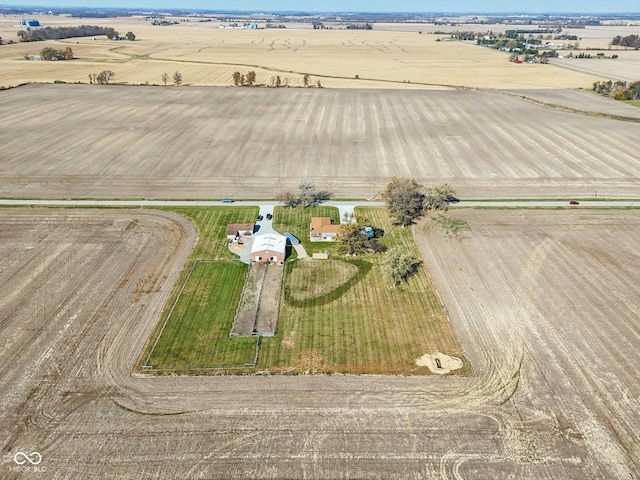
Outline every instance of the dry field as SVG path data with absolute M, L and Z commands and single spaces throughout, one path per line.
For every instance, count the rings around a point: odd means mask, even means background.
M 437 228 L 415 228 L 426 264 L 442 296 L 474 371 L 470 377 L 314 376 L 217 377 L 140 377 L 129 373 L 195 238 L 191 226 L 173 215 L 136 211 L 26 210 L 0 210 L 2 265 L 0 272 L 1 315 L 0 382 L 3 386 L 0 414 L 1 476 L 8 479 L 24 478 L 12 459 L 17 452 L 40 452 L 47 478 L 205 478 L 556 479 L 631 479 L 639 475 L 640 380 L 636 366 L 640 360 L 638 233 L 640 214 L 635 211 L 454 211 L 449 214 L 466 219 L 473 230 L 460 236 L 443 235 Z
M 640 120 L 640 108 L 600 95 L 595 94 L 592 90 L 561 89 L 555 90 L 546 89 L 544 90 L 513 90 L 508 92 L 520 97 L 574 111 L 589 112 L 593 114 L 602 114 L 614 116 L 631 118 Z
M 136 34 L 136 41 L 109 41 L 103 36 L 24 44 L 0 46 L 0 87 L 34 81 L 51 82 L 55 80 L 88 83 L 88 75 L 108 68 L 116 72 L 116 82 L 161 84 L 161 74 L 181 71 L 185 85 L 231 86 L 233 71 L 256 70 L 258 84 L 272 85 L 279 74 L 286 85 L 302 86 L 302 73 L 311 74 L 311 84 L 332 88 L 438 88 L 463 86 L 477 88 L 565 88 L 588 87 L 600 77 L 571 71 L 547 65 L 516 65 L 508 62 L 508 54 L 462 42 L 436 42 L 440 36 L 412 31 L 377 31 L 290 29 L 237 30 L 219 29 L 215 23 L 184 22 L 173 26 L 153 26 L 141 19 L 68 19 L 41 17 L 41 25 L 96 24 L 115 27 L 121 34 L 131 31 Z M 45 45 L 60 49 L 70 45 L 78 59 L 73 61 L 55 62 L 25 61 L 23 54 L 37 55 Z M 4 38 L 17 40 L 17 17 L 0 18 L 0 33 Z
M 295 186 L 304 177 L 344 198 L 370 198 L 383 189 L 391 175 L 410 176 L 426 184 L 446 182 L 456 185 L 461 198 L 561 198 L 567 196 L 636 197 L 640 170 L 638 159 L 640 124 L 551 110 L 507 95 L 492 92 L 311 89 L 182 88 L 72 85 L 35 85 L 0 91 L 0 197 L 113 198 L 273 198 L 275 192 Z M 590 110 L 589 99 L 600 109 L 601 97 L 584 95 L 584 110 Z
M 569 70 L 603 78 L 613 80 L 622 80 L 628 82 L 640 81 L 640 51 L 615 51 L 604 50 L 601 52 L 608 56 L 616 54 L 620 57 L 616 59 L 587 59 L 569 58 L 553 59 L 551 63 L 555 66 L 565 68 Z M 593 56 L 598 52 L 588 52 Z

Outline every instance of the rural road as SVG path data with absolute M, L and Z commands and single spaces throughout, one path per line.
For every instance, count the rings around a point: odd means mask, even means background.
M 195 207 L 226 206 L 259 206 L 261 210 L 282 204 L 274 200 L 236 201 L 231 204 L 226 204 L 216 200 L 205 201 L 199 200 L 56 200 L 25 199 L 0 199 L 0 206 L 35 206 L 106 207 Z M 484 201 L 464 200 L 450 206 L 458 208 L 489 207 L 504 208 L 537 207 L 547 207 L 552 208 L 569 206 L 569 201 L 548 200 L 514 200 Z M 636 199 L 631 200 L 599 201 L 581 201 L 575 208 L 586 207 L 640 207 L 640 200 Z M 322 205 L 338 207 L 375 206 L 384 206 L 385 202 L 364 201 L 327 201 Z

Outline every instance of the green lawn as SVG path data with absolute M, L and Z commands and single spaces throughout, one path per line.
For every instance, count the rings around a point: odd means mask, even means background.
M 141 362 L 149 357 L 148 364 L 160 369 L 173 369 L 206 368 L 253 363 L 256 339 L 229 338 L 229 335 L 248 266 L 236 261 L 238 257 L 228 250 L 225 227 L 230 223 L 253 223 L 258 213 L 258 207 L 205 207 L 187 208 L 165 208 L 192 220 L 200 232 L 189 261 L 185 267 L 163 312 L 161 319 L 150 340 Z M 187 277 L 196 259 L 221 260 L 216 262 L 198 262 L 187 282 Z M 183 284 L 185 288 L 178 299 Z M 162 335 L 158 338 L 163 327 Z
M 256 338 L 230 338 L 229 335 L 248 268 L 246 264 L 230 261 L 216 261 L 214 262 L 197 262 L 169 318 L 157 344 L 148 360 L 148 364 L 161 369 L 188 369 L 241 366 L 254 361 Z
M 424 354 L 439 351 L 463 358 L 462 351 L 424 266 L 406 283 L 395 289 L 389 287 L 380 270 L 382 254 L 368 254 L 352 258 L 334 257 L 333 261 L 309 260 L 312 264 L 290 259 L 286 264 L 277 335 L 272 338 L 263 338 L 257 368 L 242 371 L 265 370 L 296 373 L 309 371 L 326 372 L 426 374 L 429 369 L 415 365 L 415 360 Z M 232 260 L 235 256 L 228 251 L 225 234 L 226 224 L 252 222 L 258 212 L 256 208 L 217 207 L 210 208 L 170 209 L 188 217 L 197 225 L 200 233 L 190 262 L 180 280 L 142 360 L 146 358 L 168 316 L 168 321 L 147 362 L 157 368 L 181 370 L 239 366 L 254 362 L 256 339 L 229 338 L 229 335 L 248 266 Z M 277 206 L 274 212 L 274 227 L 281 232 L 289 231 L 301 240 L 309 252 L 332 250 L 335 244 L 331 242 L 310 242 L 307 237 L 311 216 L 327 216 L 339 223 L 337 208 L 323 206 L 291 209 Z M 366 218 L 368 224 L 387 232 L 379 241 L 388 247 L 400 246 L 419 257 L 410 229 L 392 226 L 385 207 L 356 209 L 359 218 Z M 178 295 L 195 258 L 218 259 L 217 262 L 197 262 L 178 299 Z M 469 372 L 466 361 L 461 373 Z M 310 284 L 320 279 L 321 285 Z
M 274 208 L 273 228 L 280 232 L 290 232 L 300 240 L 309 255 L 315 252 L 322 252 L 336 245 L 332 242 L 311 242 L 309 239 L 309 228 L 312 217 L 327 217 L 331 218 L 333 223 L 340 224 L 339 212 L 337 208 L 325 206 L 308 207 L 303 210 L 301 207 L 291 208 L 279 206 Z
M 380 271 L 382 254 L 368 254 L 347 260 L 358 266 L 360 273 L 342 285 L 336 285 L 336 295 L 327 294 L 301 302 L 292 300 L 296 287 L 307 292 L 309 285 L 296 285 L 285 278 L 285 292 L 281 303 L 278 334 L 274 339 L 263 339 L 259 367 L 277 370 L 298 372 L 307 370 L 330 372 L 415 374 L 429 373 L 426 367 L 415 366 L 415 360 L 424 354 L 437 351 L 463 357 L 461 348 L 424 266 L 406 283 L 395 289 L 389 288 Z M 392 227 L 385 208 L 358 208 L 355 213 L 366 218 L 368 223 L 387 232 L 380 241 L 388 247 L 401 246 L 414 255 L 419 256 L 409 228 Z M 293 262 L 286 266 L 293 278 L 298 262 Z M 467 372 L 469 367 L 465 364 L 463 372 Z M 318 269 L 326 268 L 319 263 Z

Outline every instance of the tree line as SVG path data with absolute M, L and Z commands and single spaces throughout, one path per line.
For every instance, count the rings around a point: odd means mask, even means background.
M 42 41 L 47 40 L 53 40 L 78 37 L 105 35 L 109 38 L 114 38 L 118 36 L 118 32 L 113 27 L 104 27 L 93 25 L 83 25 L 75 27 L 47 27 L 35 29 L 29 28 L 25 30 L 18 30 L 17 35 L 22 42 Z
M 619 35 L 613 38 L 611 44 L 616 45 L 635 48 L 636 49 L 640 49 L 640 36 L 638 35 L 633 34 L 622 37 Z
M 640 81 L 631 82 L 621 81 L 623 80 L 615 81 L 609 80 L 607 81 L 598 81 L 593 83 L 592 90 L 599 94 L 611 97 L 617 100 L 640 100 Z

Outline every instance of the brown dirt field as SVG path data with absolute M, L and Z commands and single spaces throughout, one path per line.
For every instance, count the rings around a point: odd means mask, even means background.
M 111 41 L 102 36 L 23 44 L 0 46 L 0 85 L 9 86 L 31 81 L 51 82 L 55 80 L 89 83 L 88 75 L 109 68 L 116 73 L 116 81 L 132 84 L 161 84 L 161 74 L 180 70 L 185 84 L 205 86 L 231 86 L 233 71 L 256 70 L 258 84 L 272 85 L 279 74 L 286 85 L 301 86 L 303 73 L 310 73 L 312 86 L 319 80 L 325 88 L 438 88 L 460 86 L 479 88 L 563 88 L 590 87 L 599 77 L 545 65 L 516 65 L 508 61 L 508 54 L 462 42 L 437 42 L 441 35 L 419 34 L 415 31 L 381 31 L 291 29 L 233 30 L 217 28 L 217 23 L 184 22 L 171 26 L 154 26 L 140 19 L 71 19 L 40 17 L 42 25 L 70 25 L 88 23 L 114 27 L 123 34 L 130 30 L 136 34 L 136 41 Z M 25 61 L 23 54 L 37 55 L 45 45 L 60 49 L 71 45 L 77 60 L 62 62 Z M 17 17 L 0 18 L 4 38 L 15 38 Z
M 470 223 L 472 230 L 460 236 L 445 236 L 433 228 L 423 233 L 419 224 L 415 231 L 425 260 L 474 369 L 470 377 L 297 376 L 235 377 L 142 377 L 129 373 L 156 319 L 195 237 L 191 226 L 171 215 L 137 211 L 23 210 L 0 210 L 2 265 L 0 275 L 2 348 L 0 352 L 0 414 L 1 476 L 10 480 L 25 477 L 13 469 L 16 451 L 40 452 L 47 478 L 314 478 L 569 479 L 632 478 L 639 470 L 640 383 L 637 370 L 640 335 L 637 282 L 640 272 L 637 239 L 640 217 L 636 211 L 454 211 Z M 135 292 L 139 279 L 147 279 L 142 291 Z M 311 351 L 308 362 L 317 362 Z
M 0 92 L 0 197 L 111 198 L 273 198 L 274 192 L 295 187 L 303 177 L 343 198 L 368 198 L 382 190 L 392 175 L 410 176 L 426 184 L 447 182 L 456 186 L 461 198 L 553 198 L 594 196 L 621 198 L 635 197 L 640 173 L 638 158 L 640 124 L 596 118 L 548 109 L 497 92 L 441 91 L 193 88 L 55 85 L 33 85 Z
M 514 438 L 513 456 L 531 464 L 514 478 L 547 478 L 546 474 L 533 475 L 536 468 L 546 464 L 553 478 L 571 478 L 582 469 L 584 478 L 631 478 L 639 472 L 640 378 L 635 366 L 640 359 L 640 296 L 636 285 L 640 274 L 640 248 L 636 240 L 640 227 L 640 213 L 633 211 L 475 211 L 455 210 L 448 214 L 468 220 L 472 231 L 458 236 L 445 235 L 432 228 L 422 231 L 428 220 L 415 227 L 420 249 L 474 370 L 483 380 L 468 397 L 483 397 L 497 407 L 493 415 L 499 424 L 508 426 L 503 435 Z

